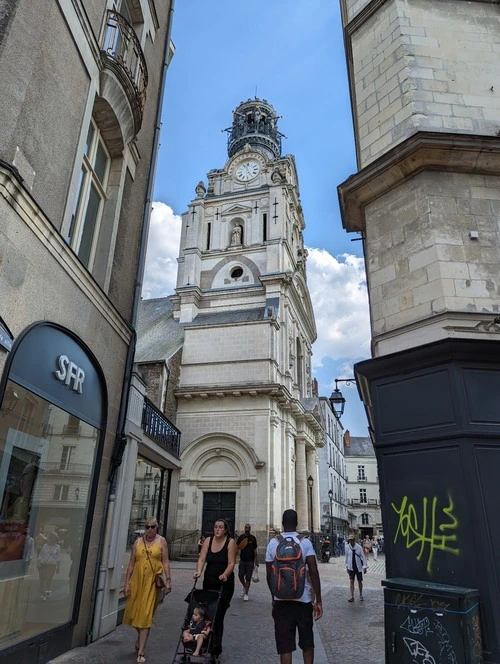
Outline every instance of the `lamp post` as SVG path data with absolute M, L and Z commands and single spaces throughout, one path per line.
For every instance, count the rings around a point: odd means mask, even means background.
M 310 514 L 310 518 L 309 529 L 312 534 L 313 530 L 313 488 L 314 480 L 313 478 L 310 474 L 308 478 L 307 477 L 307 482 L 309 489 Z
M 157 472 L 154 477 L 153 479 L 154 483 L 153 506 L 152 511 L 152 516 L 156 517 L 155 511 L 156 507 L 156 502 L 158 489 L 158 485 L 160 481 L 160 476 L 158 472 Z
M 330 539 L 332 551 L 335 551 L 335 548 L 333 540 L 333 492 L 331 488 L 328 492 L 330 503 Z
M 356 380 L 353 378 L 346 379 L 335 379 L 335 388 L 330 397 L 329 396 L 329 401 L 332 409 L 339 420 L 343 414 L 346 400 L 338 388 L 338 382 L 345 382 L 347 386 L 352 384 L 356 384 Z

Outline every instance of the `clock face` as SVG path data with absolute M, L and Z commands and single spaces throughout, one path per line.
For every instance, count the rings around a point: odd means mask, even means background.
M 238 180 L 245 182 L 251 180 L 256 177 L 259 173 L 259 164 L 252 160 L 247 160 L 239 165 L 236 171 L 236 176 Z

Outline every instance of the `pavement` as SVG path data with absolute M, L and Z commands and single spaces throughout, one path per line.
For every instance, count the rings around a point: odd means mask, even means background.
M 368 573 L 364 577 L 364 602 L 359 602 L 357 587 L 355 603 L 348 603 L 349 585 L 343 557 L 331 559 L 329 563 L 318 563 L 322 584 L 323 618 L 315 624 L 315 664 L 384 664 L 384 626 L 382 581 L 385 577 L 385 563 L 383 555 L 379 555 L 377 562 L 370 560 Z M 225 619 L 222 664 L 274 664 L 280 661 L 276 653 L 269 591 L 265 579 L 265 566 L 261 563 L 260 570 L 261 581 L 251 587 L 248 602 L 244 602 L 240 596 L 240 585 L 237 580 L 235 593 Z M 170 664 L 174 658 L 187 605 L 184 601 L 192 586 L 192 575 L 196 564 L 171 561 L 173 591 L 158 608 L 146 650 L 146 664 Z M 136 631 L 128 626 L 120 625 L 115 631 L 88 646 L 72 650 L 51 661 L 51 664 L 112 664 L 116 662 L 134 664 L 136 660 L 134 649 Z M 296 650 L 293 659 L 294 664 L 302 661 L 301 650 Z

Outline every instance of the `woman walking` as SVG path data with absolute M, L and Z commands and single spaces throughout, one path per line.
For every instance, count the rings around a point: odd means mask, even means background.
M 222 651 L 223 621 L 234 592 L 234 567 L 236 563 L 236 555 L 237 549 L 235 541 L 229 536 L 227 521 L 220 519 L 214 523 L 214 534 L 206 538 L 202 546 L 197 565 L 193 578 L 196 579 L 200 577 L 206 562 L 206 567 L 203 582 L 203 589 L 220 591 L 222 582 L 223 586 L 221 599 L 214 624 L 212 653 L 215 658 L 219 657 Z
M 130 625 L 136 629 L 138 634 L 136 644 L 137 664 L 145 664 L 145 648 L 153 621 L 154 614 L 158 604 L 160 589 L 156 587 L 155 578 L 157 574 L 163 574 L 166 594 L 171 591 L 171 576 L 167 542 L 163 537 L 158 534 L 158 524 L 155 518 L 147 518 L 145 528 L 145 534 L 134 542 L 126 575 L 124 593 L 127 599 L 123 620 L 124 624 Z

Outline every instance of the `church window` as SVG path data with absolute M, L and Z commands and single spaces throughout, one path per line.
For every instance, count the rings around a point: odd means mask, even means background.
M 263 241 L 266 242 L 267 240 L 267 213 L 263 213 Z
M 235 267 L 231 272 L 230 274 L 231 278 L 235 279 L 240 278 L 243 274 L 243 269 L 240 267 Z
M 210 248 L 211 234 L 211 222 L 208 222 L 207 225 L 207 241 L 206 248 L 207 252 Z

